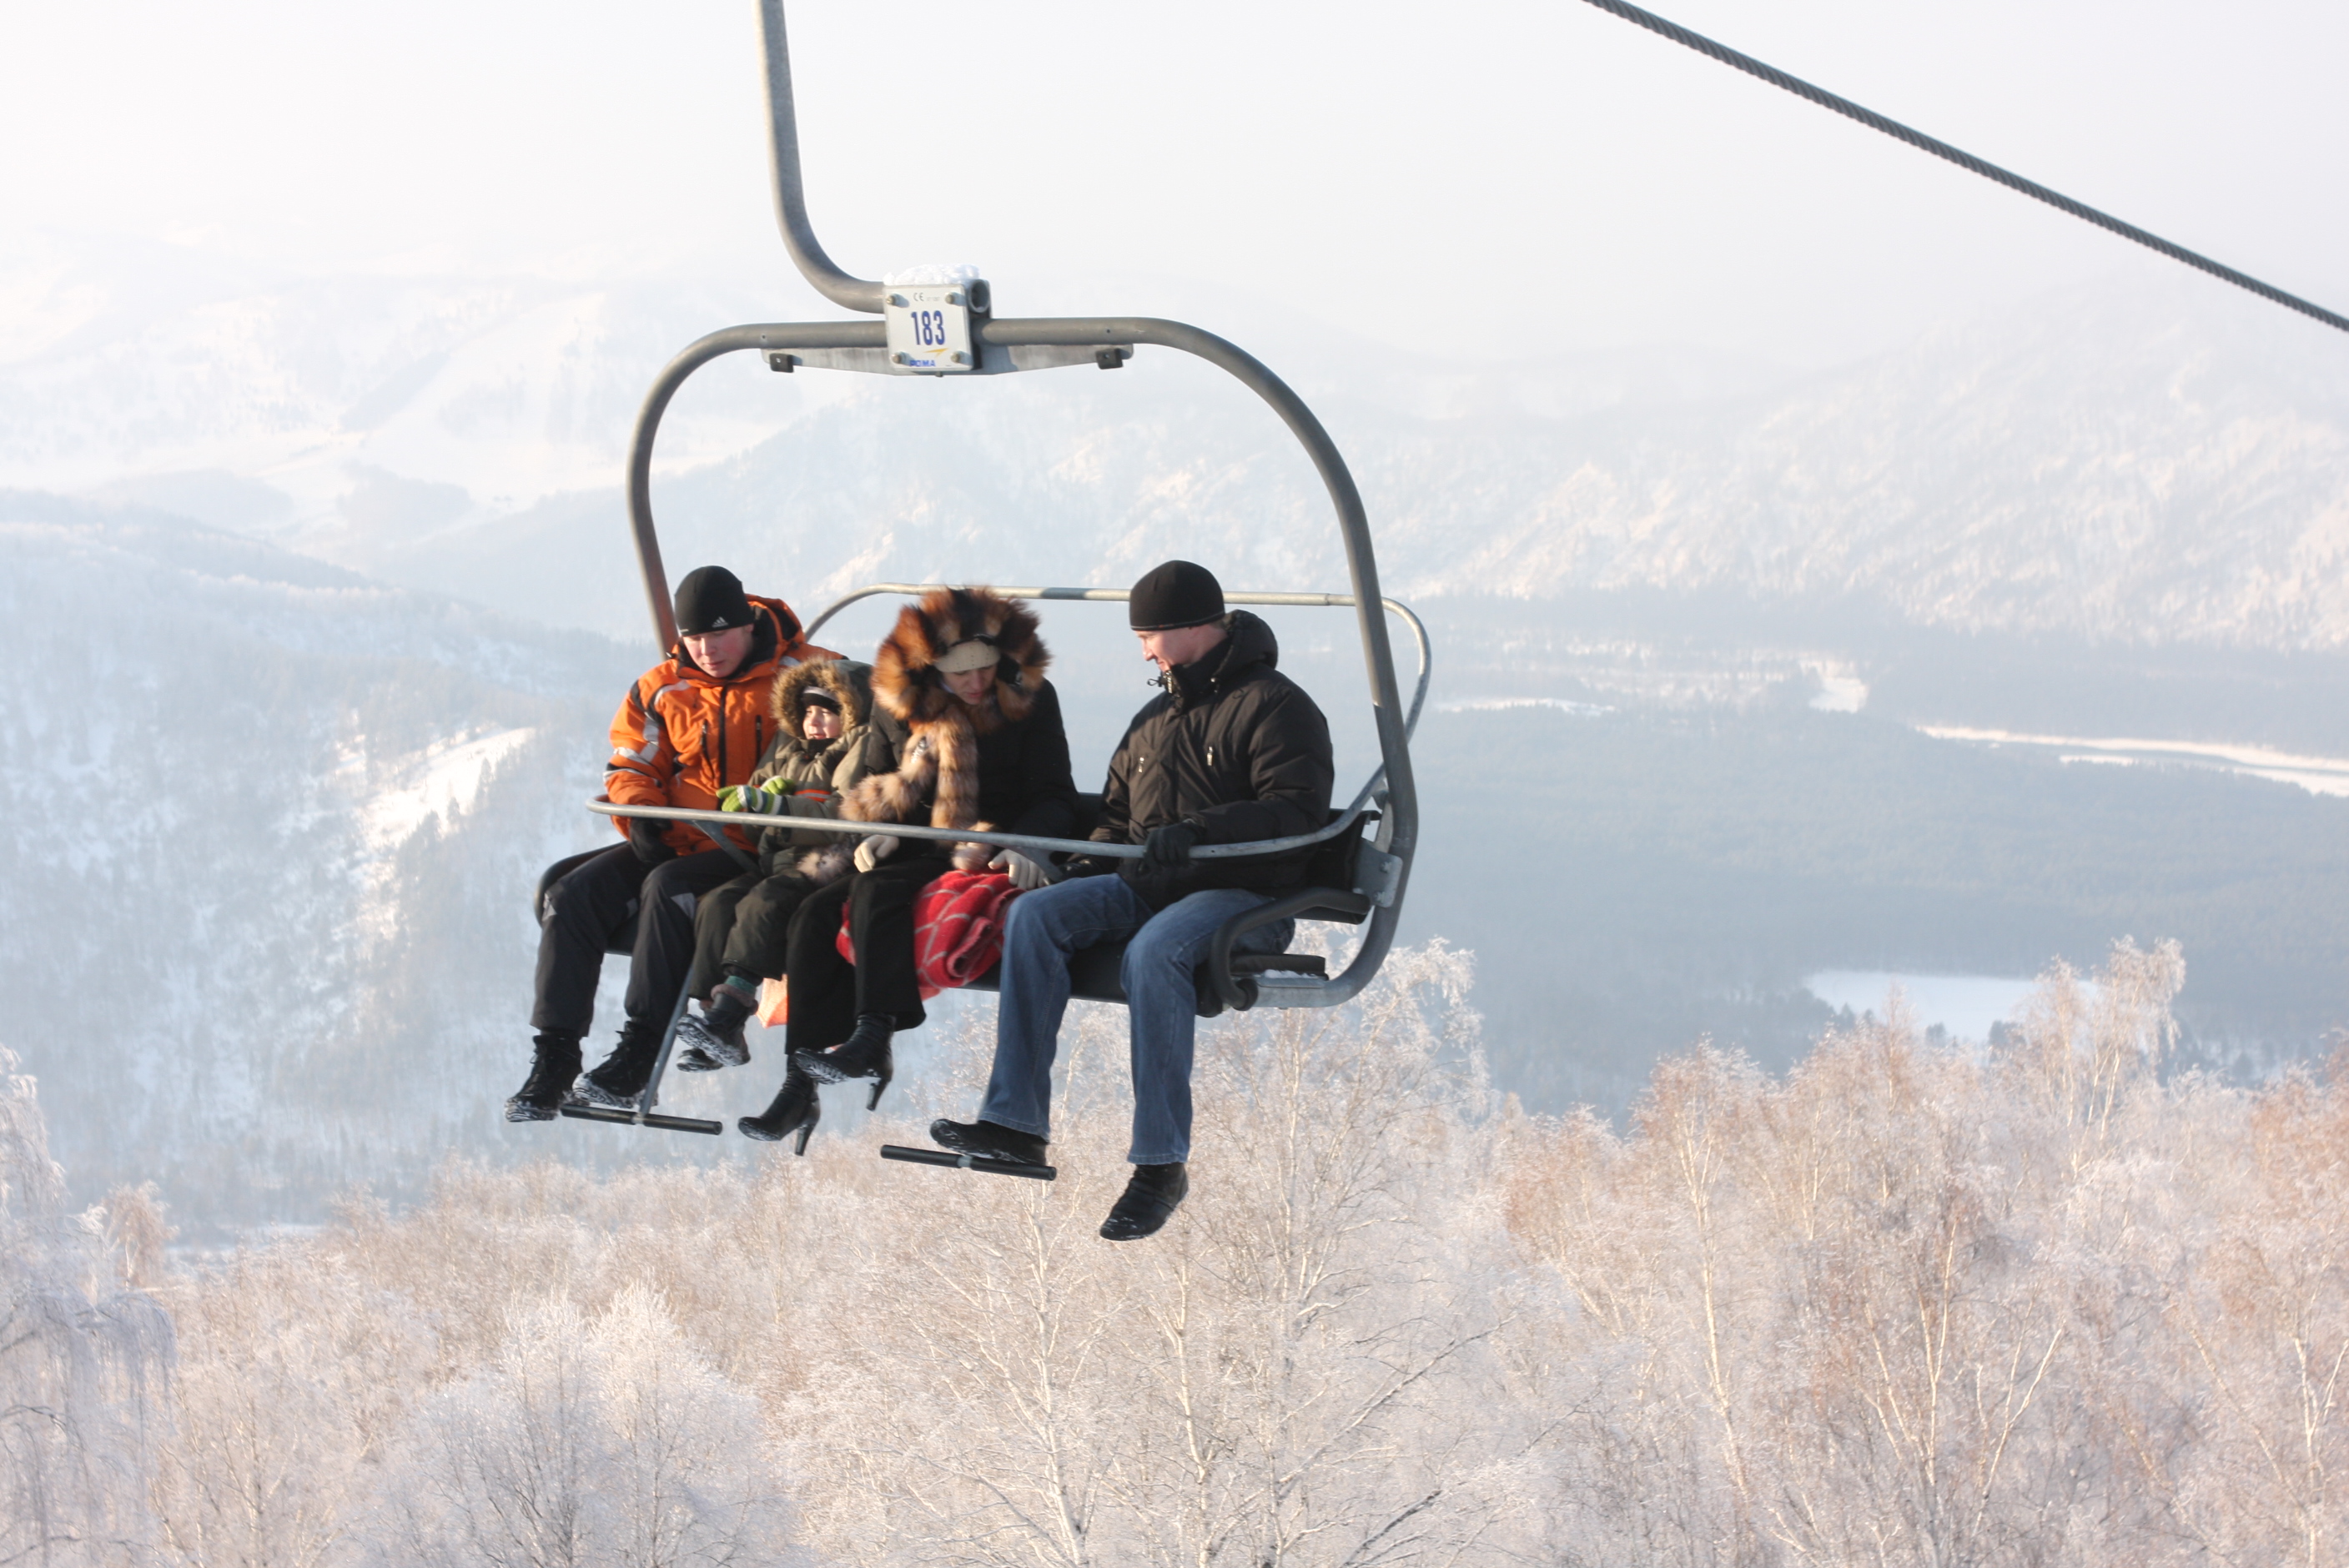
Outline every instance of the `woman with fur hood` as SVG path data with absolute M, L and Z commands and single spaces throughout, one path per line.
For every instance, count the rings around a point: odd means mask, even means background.
M 1050 659 L 1029 607 L 986 588 L 938 589 L 905 609 L 874 658 L 867 777 L 843 799 L 840 816 L 854 820 L 1068 838 L 1076 829 L 1078 803 L 1058 695 L 1045 676 Z M 873 1105 L 893 1077 L 892 1036 L 926 1017 L 917 986 L 913 908 L 920 890 L 947 870 L 996 865 L 1026 889 L 1055 879 L 1056 872 L 1019 852 L 876 833 L 854 843 L 845 838 L 804 858 L 801 869 L 819 885 L 794 914 L 788 940 L 789 1066 L 780 1094 L 764 1114 L 737 1123 L 749 1137 L 775 1140 L 813 1128 L 818 1115 L 817 1083 L 874 1078 Z M 851 965 L 837 951 L 844 907 L 857 962 Z
M 761 979 L 783 975 L 789 924 L 800 903 L 816 885 L 796 870 L 805 850 L 832 842 L 827 835 L 777 825 L 761 836 L 759 867 L 706 895 L 696 911 L 696 955 L 688 994 L 704 1000 L 703 1013 L 680 1018 L 677 1067 L 701 1072 L 750 1060 L 744 1027 L 754 1010 Z M 770 700 L 777 737 L 746 784 L 720 791 L 720 810 L 772 815 L 834 817 L 841 799 L 865 777 L 870 766 L 871 665 L 827 658 L 784 669 L 775 678 Z

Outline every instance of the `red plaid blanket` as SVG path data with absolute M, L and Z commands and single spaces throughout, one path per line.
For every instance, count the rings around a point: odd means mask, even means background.
M 955 871 L 943 874 L 926 885 L 917 896 L 914 910 L 916 968 L 920 993 L 926 999 L 943 990 L 960 987 L 983 975 L 999 962 L 1009 903 L 1019 894 L 1007 873 Z M 852 964 L 856 962 L 847 907 L 843 906 L 842 928 L 836 939 L 838 952 Z

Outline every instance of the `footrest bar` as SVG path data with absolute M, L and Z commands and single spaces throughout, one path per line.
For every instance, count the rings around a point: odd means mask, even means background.
M 604 1107 L 564 1105 L 557 1109 L 563 1117 L 606 1123 L 719 1135 L 722 1133 L 724 1125 L 721 1121 L 671 1116 L 649 1111 L 642 1115 Z
M 674 1116 L 657 1113 L 646 1113 L 640 1121 L 643 1126 L 666 1130 L 689 1131 L 712 1135 L 721 1135 L 724 1130 L 723 1121 Z
M 1057 1169 L 1052 1166 L 939 1150 L 884 1144 L 879 1151 L 883 1159 L 1022 1177 L 1048 1181 L 1057 1179 Z

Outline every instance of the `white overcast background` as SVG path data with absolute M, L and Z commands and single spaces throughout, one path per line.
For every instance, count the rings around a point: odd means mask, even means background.
M 811 201 L 819 233 L 840 263 L 864 276 L 932 259 L 979 262 L 1008 314 L 1212 311 L 1231 291 L 1375 339 L 1471 359 L 1677 342 L 1824 365 L 1900 342 L 1928 325 L 2097 276 L 2173 265 L 1571 0 L 1392 5 L 868 4 L 801 0 L 790 11 Z M 836 315 L 792 274 L 772 235 L 753 0 L 342 3 L 240 0 L 208 5 L 9 2 L 0 8 L 0 246 L 50 233 L 131 235 L 305 271 L 533 272 L 596 278 L 681 267 L 717 280 L 771 281 L 776 318 Z M 2290 1 L 1667 0 L 1663 14 L 1835 91 L 2337 310 L 2349 304 L 2349 5 Z

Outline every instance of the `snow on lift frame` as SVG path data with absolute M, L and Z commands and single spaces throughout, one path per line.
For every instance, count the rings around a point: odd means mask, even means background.
M 758 351 L 777 373 L 817 367 L 903 376 L 992 375 L 1084 364 L 1119 369 L 1143 344 L 1185 351 L 1226 371 L 1271 407 L 1304 447 L 1334 503 L 1352 592 L 1346 593 L 1229 592 L 1227 603 L 1354 608 L 1369 678 L 1381 763 L 1345 809 L 1319 831 L 1283 839 L 1194 848 L 1194 858 L 1247 858 L 1319 846 L 1307 867 L 1312 884 L 1235 917 L 1216 932 L 1201 975 L 1205 1007 L 1328 1007 L 1350 1000 L 1378 971 L 1392 942 L 1417 838 L 1418 803 L 1408 746 L 1427 692 L 1432 652 L 1424 625 L 1409 607 L 1381 593 L 1363 502 L 1340 452 L 1303 399 L 1257 360 L 1225 339 L 1182 323 L 1147 317 L 993 319 L 987 281 L 974 278 L 893 285 L 851 277 L 833 262 L 815 238 L 805 210 L 781 0 L 761 0 L 776 208 L 785 246 L 808 283 L 834 304 L 885 319 L 742 325 L 707 335 L 677 356 L 649 389 L 633 433 L 627 476 L 628 508 L 648 606 L 664 653 L 678 640 L 650 502 L 651 454 L 660 418 L 675 393 L 698 367 L 730 352 Z M 1292 916 L 1365 925 L 1350 964 L 1330 976 L 1319 954 L 1236 955 L 1231 947 L 1247 931 Z M 566 1103 L 561 1113 L 575 1119 L 719 1134 L 723 1123 L 654 1111 L 688 996 L 678 997 L 651 1074 L 632 1111 Z M 895 825 L 894 836 L 992 843 L 1040 855 L 1054 851 L 1138 859 L 1141 846 Z M 603 815 L 691 822 L 748 867 L 749 859 L 717 830 L 749 826 L 740 815 L 678 808 L 624 807 L 598 798 L 588 808 Z M 1077 996 L 1123 1003 L 1113 951 L 1091 949 L 1073 976 Z M 1416 688 L 1404 711 L 1383 610 L 1411 628 L 1419 656 Z M 919 595 L 936 584 L 884 583 L 859 589 L 828 607 L 805 628 L 810 636 L 845 606 L 877 594 Z M 1002 586 L 999 591 L 1030 599 L 1125 602 L 1127 590 Z M 870 832 L 871 824 L 793 818 L 792 828 L 843 834 Z M 542 878 L 536 909 L 543 919 L 548 883 L 569 861 Z

